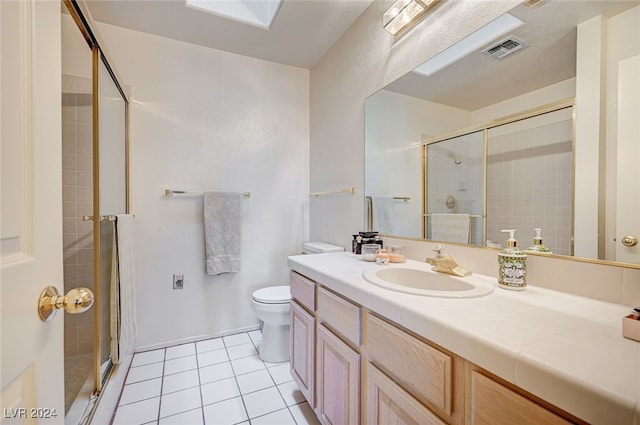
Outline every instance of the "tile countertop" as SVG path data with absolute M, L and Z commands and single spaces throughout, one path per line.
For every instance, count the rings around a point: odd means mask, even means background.
M 325 254 L 290 256 L 287 261 L 290 268 L 424 337 L 502 378 L 590 423 L 597 424 L 640 424 L 640 343 L 622 337 L 622 318 L 630 313 L 629 307 L 567 294 L 529 285 L 526 291 L 509 291 L 497 287 L 492 294 L 483 297 L 462 299 L 438 298 L 401 293 L 375 286 L 362 278 L 363 270 L 382 267 L 416 267 L 428 270 L 429 264 L 410 260 L 403 264 L 379 265 L 361 260 L 360 256 L 349 253 L 329 253 Z

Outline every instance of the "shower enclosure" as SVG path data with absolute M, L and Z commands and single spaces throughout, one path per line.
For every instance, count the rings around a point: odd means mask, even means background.
M 65 0 L 64 7 L 69 13 L 62 13 L 63 79 L 62 83 L 63 175 L 64 286 L 66 290 L 79 286 L 89 287 L 95 294 L 93 314 L 65 315 L 65 408 L 68 419 L 73 410 L 73 422 L 88 414 L 93 403 L 99 394 L 112 367 L 110 355 L 111 341 L 110 309 L 111 305 L 110 286 L 112 265 L 113 221 L 114 215 L 129 213 L 128 176 L 128 101 L 115 73 L 90 27 L 91 20 L 83 3 Z

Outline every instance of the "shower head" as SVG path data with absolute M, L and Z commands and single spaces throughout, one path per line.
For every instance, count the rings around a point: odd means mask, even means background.
M 454 153 L 450 153 L 448 157 L 453 160 L 456 165 L 460 165 L 462 162 L 462 161 L 459 156 L 455 155 Z

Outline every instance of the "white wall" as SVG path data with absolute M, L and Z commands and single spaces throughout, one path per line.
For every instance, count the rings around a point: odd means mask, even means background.
M 308 236 L 309 143 L 309 71 L 196 46 L 99 23 L 98 28 L 125 83 L 132 87 L 131 126 L 132 211 L 135 215 L 135 251 L 138 333 L 136 344 L 138 349 L 218 335 L 255 326 L 258 322 L 250 306 L 251 292 L 259 287 L 288 283 L 287 255 L 297 253 Z M 252 196 L 242 204 L 242 266 L 240 273 L 217 276 L 206 276 L 204 267 L 203 196 L 164 197 L 164 189 L 250 191 Z M 173 273 L 184 273 L 184 290 L 172 290 Z
M 441 2 L 415 29 L 394 44 L 392 36 L 384 31 L 381 24 L 381 17 L 391 1 L 374 1 L 311 71 L 311 191 L 324 191 L 354 186 L 359 190 L 356 195 L 340 195 L 320 197 L 311 201 L 310 210 L 311 238 L 334 243 L 349 248 L 352 233 L 364 229 L 364 99 L 442 50 L 518 4 L 517 0 L 502 1 L 462 1 Z

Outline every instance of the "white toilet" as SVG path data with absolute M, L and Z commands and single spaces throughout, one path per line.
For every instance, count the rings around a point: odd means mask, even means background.
M 259 319 L 263 322 L 262 333 L 262 338 L 259 348 L 259 356 L 263 361 L 270 362 L 283 362 L 289 359 L 289 314 L 291 294 L 289 285 L 275 286 L 262 288 L 253 292 L 252 297 L 252 307 Z
M 262 338 L 259 348 L 259 358 L 267 362 L 283 362 L 289 360 L 290 327 L 289 316 L 291 294 L 289 285 L 260 288 L 252 293 L 252 308 L 259 319 L 263 322 L 262 333 Z M 306 242 L 304 246 L 304 254 L 345 251 L 342 247 L 320 242 Z

